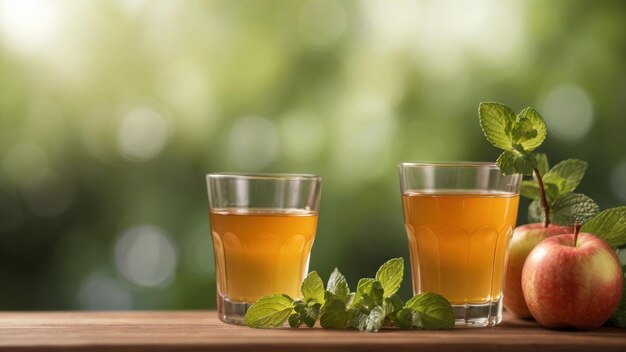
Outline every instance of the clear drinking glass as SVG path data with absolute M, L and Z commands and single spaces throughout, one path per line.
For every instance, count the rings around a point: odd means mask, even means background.
M 462 162 L 444 163 L 418 163 L 400 163 L 399 169 L 405 225 L 410 249 L 414 293 L 435 292 L 449 300 L 456 314 L 456 326 L 472 327 L 493 326 L 502 321 L 503 284 L 510 239 L 515 226 L 518 208 L 521 175 L 503 176 L 495 163 Z
M 209 215 L 216 265 L 217 303 L 219 319 L 230 324 L 243 324 L 243 317 L 251 304 L 264 295 L 284 293 L 294 298 L 301 298 L 300 286 L 308 270 L 310 253 L 317 228 L 321 183 L 321 177 L 313 175 L 283 174 L 237 174 L 216 173 L 206 175 L 210 208 Z

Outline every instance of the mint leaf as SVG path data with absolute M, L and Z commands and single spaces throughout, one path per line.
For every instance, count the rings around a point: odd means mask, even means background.
M 250 327 L 257 328 L 270 328 L 282 326 L 293 312 L 293 299 L 287 295 L 281 294 L 274 294 L 276 295 L 263 296 L 255 303 L 254 303 L 246 313 L 244 317 L 245 324 Z
M 305 302 L 301 300 L 298 300 L 293 303 L 295 313 L 289 317 L 289 322 L 291 327 L 297 327 L 304 323 L 309 327 L 313 327 L 319 315 L 321 304 L 314 300 L 310 300 L 309 302 Z M 298 317 L 294 317 L 295 314 Z
M 546 137 L 547 133 L 547 128 L 544 120 L 536 110 L 530 107 L 527 107 L 518 114 L 512 129 L 512 134 L 514 145 L 517 144 L 521 145 L 523 151 L 530 152 L 534 150 L 542 144 Z
M 538 153 L 534 155 L 537 161 L 537 168 L 539 171 L 540 175 L 545 175 L 549 170 L 549 162 L 546 154 L 544 153 Z
M 581 227 L 580 231 L 593 234 L 603 239 L 610 245 L 614 247 L 620 247 L 626 244 L 626 206 L 620 206 L 622 207 L 613 208 L 602 211 L 587 222 Z
M 413 311 L 413 326 L 422 329 L 449 329 L 453 327 L 455 323 L 455 317 L 454 312 L 449 302 L 443 297 L 434 293 L 423 293 L 415 296 L 408 301 L 405 306 Z
M 519 173 L 526 175 L 531 175 L 533 172 L 535 167 L 537 167 L 537 162 L 533 154 L 524 152 L 514 151 L 504 151 L 498 158 L 496 162 L 499 168 L 504 175 L 510 175 L 514 174 Z
M 320 314 L 321 304 L 319 303 L 308 304 L 303 313 L 300 313 L 301 316 L 301 320 L 310 328 L 312 328 L 315 324 Z
M 411 329 L 413 325 L 413 312 L 411 309 L 407 308 L 403 308 L 399 310 L 391 317 L 392 320 L 399 328 L 404 329 Z
M 559 191 L 559 195 L 574 191 L 581 181 L 589 164 L 584 161 L 576 159 L 568 159 L 559 163 L 543 175 L 544 184 L 552 184 L 558 186 Z
M 369 313 L 367 314 L 364 313 L 360 311 L 354 310 L 352 312 L 351 326 L 356 329 L 362 331 L 366 330 Z
M 316 271 L 311 271 L 304 280 L 301 286 L 301 291 L 303 295 L 303 299 L 305 302 L 313 299 L 320 303 L 324 304 L 324 285 L 322 280 Z
M 622 266 L 622 270 L 624 274 L 625 278 L 623 285 L 622 296 L 617 308 L 610 318 L 611 322 L 617 327 L 626 328 L 626 266 Z
M 491 144 L 500 149 L 509 151 L 513 150 L 513 144 L 509 132 L 512 124 L 516 117 L 514 112 L 507 106 L 499 103 L 491 102 L 482 102 L 479 106 L 479 122 L 485 136 Z
M 364 293 L 369 291 L 372 284 L 375 280 L 371 278 L 363 278 L 359 280 L 353 299 L 350 305 L 350 306 L 354 306 L 359 303 L 360 303 Z
M 344 303 L 347 302 L 348 297 L 350 293 L 349 287 L 345 278 L 339 271 L 336 267 L 331 274 L 327 286 L 327 290 L 333 294 L 339 299 L 343 301 Z
M 403 308 L 404 304 L 400 298 L 400 297 L 396 295 L 392 295 L 392 296 L 384 298 L 383 305 L 383 307 L 387 315 L 394 313 L 399 310 Z
M 377 332 L 382 326 L 384 322 L 386 314 L 382 306 L 375 306 L 370 312 L 367 318 L 366 323 L 366 330 L 372 332 Z
M 520 193 L 523 196 L 530 199 L 540 199 L 540 192 L 538 184 L 535 180 L 526 180 L 522 181 Z M 550 202 L 554 201 L 559 195 L 559 190 L 557 186 L 553 184 L 544 182 L 544 192 L 545 190 L 547 200 Z
M 362 287 L 361 294 L 362 297 L 359 304 L 369 310 L 376 306 L 381 305 L 383 300 L 384 294 L 384 290 L 381 283 L 375 279 L 374 281 L 368 282 Z
M 323 328 L 334 329 L 345 329 L 350 325 L 351 321 L 351 314 L 346 308 L 345 302 L 339 299 L 333 298 L 335 299 L 327 299 L 326 303 L 321 307 L 320 316 L 320 324 Z
M 401 285 L 403 279 L 404 267 L 404 258 L 395 258 L 386 262 L 381 266 L 377 272 L 375 277 L 381 284 L 384 290 L 384 297 L 388 297 L 394 295 L 399 289 Z
M 589 197 L 583 194 L 577 193 L 568 193 L 559 197 L 554 203 L 550 214 L 551 222 L 559 225 L 572 226 L 577 222 L 583 224 L 595 216 L 599 211 L 599 206 Z
M 290 315 L 288 319 L 289 326 L 292 328 L 299 328 L 302 324 L 303 323 L 300 317 L 300 314 L 296 313 L 294 313 Z
M 535 181 L 525 180 L 521 182 L 520 195 L 522 196 L 531 199 L 540 199 L 540 193 L 538 185 Z

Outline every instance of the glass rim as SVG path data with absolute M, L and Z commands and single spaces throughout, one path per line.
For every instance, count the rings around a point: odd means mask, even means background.
M 286 173 L 248 173 L 226 172 L 220 172 L 216 173 L 210 173 L 206 174 L 206 179 L 230 179 L 253 180 L 285 180 L 289 181 L 300 180 L 317 181 L 321 181 L 321 176 L 312 174 Z
M 478 168 L 499 169 L 498 165 L 494 162 L 468 161 L 430 161 L 426 161 L 424 162 L 420 161 L 418 162 L 402 162 L 398 163 L 398 167 L 402 168 L 403 167 L 474 167 Z

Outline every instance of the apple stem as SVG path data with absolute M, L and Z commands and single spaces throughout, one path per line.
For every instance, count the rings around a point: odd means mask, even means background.
M 574 247 L 576 247 L 577 243 L 577 241 L 580 229 L 582 225 L 578 222 L 576 222 L 574 226 L 575 231 L 574 234 L 575 234 L 574 239 Z
M 545 229 L 549 226 L 550 222 L 550 211 L 549 207 L 545 193 L 543 181 L 539 171 L 537 168 L 534 168 L 534 174 L 536 178 L 538 183 L 541 201 L 541 202 L 545 217 L 544 224 Z

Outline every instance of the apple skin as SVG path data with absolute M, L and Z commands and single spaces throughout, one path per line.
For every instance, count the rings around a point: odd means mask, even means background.
M 521 280 L 524 263 L 528 255 L 535 246 L 545 239 L 552 236 L 571 233 L 573 232 L 573 227 L 561 226 L 550 224 L 547 228 L 541 223 L 532 223 L 519 226 L 514 230 L 511 240 L 508 261 L 505 278 L 504 293 L 504 298 L 503 302 L 506 309 L 510 312 L 522 318 L 533 318 L 528 308 L 522 292 L 522 284 Z
M 542 325 L 549 328 L 567 327 L 571 326 L 580 329 L 594 329 L 599 327 L 609 319 L 621 299 L 623 279 L 620 263 L 613 249 L 605 242 L 592 234 L 580 233 L 576 247 L 574 247 L 574 234 L 559 235 L 548 238 L 543 241 L 532 250 L 527 259 L 522 272 L 522 289 L 529 309 L 535 319 Z

